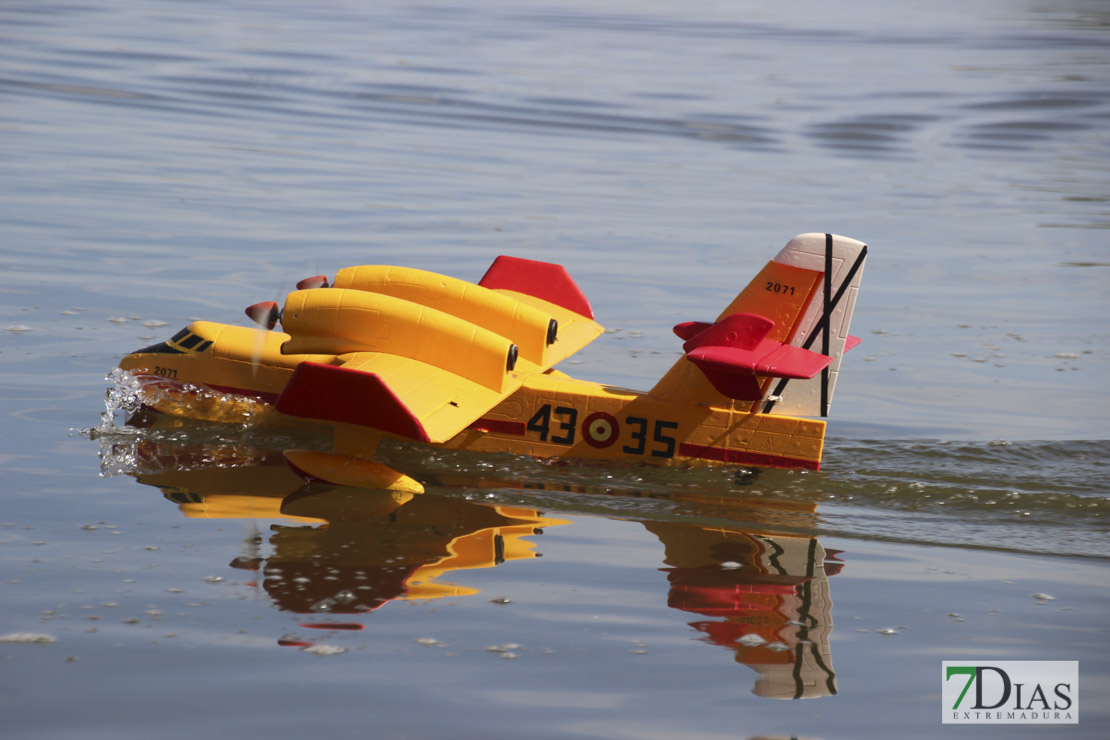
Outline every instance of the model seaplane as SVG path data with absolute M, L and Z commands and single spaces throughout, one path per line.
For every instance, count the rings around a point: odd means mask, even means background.
M 144 405 L 167 414 L 219 421 L 234 419 L 248 406 L 255 421 L 289 417 L 325 424 L 333 430 L 335 451 L 287 450 L 284 457 L 303 477 L 344 485 L 421 492 L 421 483 L 372 459 L 382 439 L 401 438 L 451 449 L 676 465 L 707 463 L 817 470 L 820 466 L 825 428 L 826 417 L 844 352 L 860 341 L 847 333 L 867 252 L 865 243 L 831 234 L 803 234 L 791 240 L 713 322 L 686 322 L 673 327 L 685 353 L 649 392 L 637 392 L 571 378 L 554 366 L 603 333 L 584 294 L 561 265 L 499 256 L 477 284 L 404 266 L 363 266 L 340 269 L 333 282 L 321 275 L 301 281 L 280 308 L 273 302 L 254 304 L 246 313 L 263 328 L 195 321 L 166 341 L 125 356 L 119 366 L 140 380 Z

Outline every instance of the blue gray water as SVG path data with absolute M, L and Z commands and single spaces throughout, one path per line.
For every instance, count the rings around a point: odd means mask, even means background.
M 843 3 L 482 2 L 448 3 L 49 2 L 5 2 L 0 9 L 0 400 L 3 416 L 0 635 L 42 633 L 51 644 L 0 643 L 5 728 L 12 737 L 300 736 L 310 731 L 390 737 L 573 737 L 936 736 L 941 659 L 1081 659 L 1086 696 L 1105 695 L 1110 668 L 1105 631 L 1110 400 L 1107 368 L 1110 250 L 1110 13 L 1100 0 Z M 608 332 L 561 369 L 592 380 L 649 388 L 679 352 L 672 324 L 713 316 L 791 235 L 808 231 L 841 232 L 871 245 L 852 332 L 865 341 L 847 357 L 835 400 L 821 473 L 636 470 L 392 450 L 429 482 L 429 494 L 412 502 L 301 494 L 273 457 L 288 440 L 252 430 L 200 427 L 97 432 L 108 372 L 125 352 L 164 338 L 195 317 L 237 323 L 248 303 L 281 299 L 299 278 L 362 263 L 407 264 L 475 280 L 498 253 L 562 262 L 578 280 Z M 785 665 L 815 679 L 804 702 L 773 702 Z M 1103 737 L 1107 711 L 1092 699 L 1068 737 Z

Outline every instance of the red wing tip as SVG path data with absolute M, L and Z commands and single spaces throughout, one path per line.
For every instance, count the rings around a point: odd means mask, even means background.
M 478 284 L 485 288 L 510 290 L 536 297 L 567 309 L 592 320 L 594 316 L 589 301 L 565 268 L 557 264 L 502 255 L 497 257 Z
M 857 346 L 862 342 L 861 338 L 855 336 L 849 335 L 845 342 L 844 351 L 846 352 L 852 349 Z
M 277 411 L 293 416 L 361 425 L 422 442 L 430 442 L 430 438 L 418 419 L 377 374 L 306 361 L 299 364 L 275 404 Z

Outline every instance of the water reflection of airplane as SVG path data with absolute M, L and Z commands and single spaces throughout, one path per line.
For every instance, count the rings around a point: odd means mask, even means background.
M 398 491 L 371 491 L 318 485 L 310 487 L 285 464 L 280 452 L 235 453 L 230 465 L 226 457 L 219 464 L 220 449 L 188 450 L 164 442 L 142 441 L 137 444 L 141 470 L 131 473 L 142 483 L 156 487 L 188 517 L 274 519 L 271 529 L 272 554 L 264 559 L 253 552 L 232 561 L 232 567 L 262 572 L 264 589 L 279 608 L 285 611 L 353 614 L 371 611 L 394 599 L 424 599 L 473 594 L 478 591 L 442 580 L 451 571 L 493 567 L 505 561 L 539 556 L 528 537 L 541 534 L 543 528 L 568 523 L 521 507 L 481 505 L 457 498 L 420 496 Z
M 139 470 L 132 473 L 142 483 L 157 487 L 189 517 L 272 519 L 269 557 L 256 548 L 231 562 L 232 567 L 261 572 L 263 588 L 279 608 L 290 612 L 352 615 L 370 612 L 393 600 L 466 596 L 478 591 L 444 580 L 451 571 L 493 567 L 508 560 L 538 556 L 530 539 L 547 527 L 570 522 L 547 517 L 532 508 L 475 503 L 453 496 L 304 485 L 302 480 L 285 466 L 279 452 L 183 448 L 177 443 L 138 441 Z M 753 693 L 768 698 L 811 698 L 837 693 L 828 642 L 832 626 L 828 578 L 842 566 L 815 538 L 766 532 L 764 522 L 810 524 L 816 506 L 796 502 L 777 505 L 736 498 L 732 511 L 744 522 L 727 522 L 728 514 L 692 492 L 673 493 L 680 520 L 643 521 L 643 526 L 663 543 L 668 606 L 699 616 L 689 624 L 709 641 L 733 651 L 736 660 L 759 673 Z M 443 486 L 518 488 L 542 497 L 545 491 L 634 496 L 642 493 L 559 483 L 527 483 L 485 480 L 472 474 L 440 475 L 434 483 Z M 361 624 L 330 621 L 305 626 L 362 629 Z M 724 524 L 695 524 L 699 515 Z
M 667 606 L 706 617 L 689 624 L 710 642 L 732 650 L 736 660 L 760 674 L 752 692 L 763 697 L 781 699 L 815 698 L 838 693 L 829 642 L 833 626 L 828 577 L 842 570 L 837 551 L 824 549 L 816 537 L 794 536 L 768 531 L 769 527 L 812 527 L 816 508 L 814 502 L 770 501 L 734 493 L 727 498 L 693 491 L 649 492 L 556 483 L 526 483 L 523 488 L 560 493 L 666 498 L 675 505 L 669 513 L 682 519 L 641 522 L 665 546 L 664 569 L 670 585 Z M 507 485 L 470 476 L 454 474 L 448 482 L 455 486 Z M 707 517 L 734 522 L 710 526 L 691 523 Z
M 813 538 L 762 534 L 719 528 L 694 527 L 674 522 L 644 522 L 644 526 L 664 543 L 667 578 L 670 584 L 668 606 L 707 617 L 690 624 L 710 642 L 733 650 L 737 661 L 760 673 L 753 692 L 759 696 L 784 699 L 813 698 L 837 693 L 828 640 L 832 629 L 828 576 L 837 573 L 842 565 Z

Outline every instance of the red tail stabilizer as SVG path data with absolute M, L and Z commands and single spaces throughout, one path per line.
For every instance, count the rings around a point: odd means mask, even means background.
M 773 320 L 760 315 L 749 313 L 735 313 L 723 318 L 715 324 L 709 325 L 703 330 L 693 335 L 682 347 L 688 352 L 699 347 L 716 346 L 733 348 L 743 350 L 754 350 L 768 335 L 775 324 Z
M 825 361 L 791 352 L 768 357 L 770 349 L 757 360 L 749 357 L 730 370 L 714 370 L 706 356 L 699 367 L 690 353 L 681 357 L 650 391 L 651 396 L 676 404 L 723 404 L 750 399 L 747 411 L 789 416 L 827 416 L 844 352 L 859 342 L 847 334 L 868 250 L 864 243 L 835 234 L 811 233 L 796 236 L 773 258 L 718 316 L 719 323 L 738 313 L 753 314 L 775 322 L 773 328 L 761 339 L 776 341 L 832 359 L 810 378 L 806 374 Z M 725 393 L 719 386 L 727 383 L 710 381 L 709 374 L 718 371 L 721 376 L 755 373 L 763 394 L 757 397 L 754 380 L 730 381 L 744 387 Z M 685 342 L 702 343 L 698 336 L 713 329 L 704 323 L 690 322 L 675 327 L 675 333 Z M 754 330 L 755 323 L 747 319 L 746 329 Z M 713 365 L 727 366 L 733 363 L 713 361 Z M 766 382 L 768 377 L 778 377 L 774 383 Z M 754 345 L 741 348 L 755 351 Z
M 676 334 L 691 336 L 683 345 L 687 358 L 698 367 L 718 392 L 737 400 L 760 400 L 764 394 L 758 376 L 798 379 L 810 379 L 832 363 L 832 358 L 779 341 L 766 338 L 775 325 L 772 320 L 759 315 L 747 313 L 734 313 L 712 325 L 689 322 L 675 327 Z M 703 325 L 707 328 L 695 331 Z

